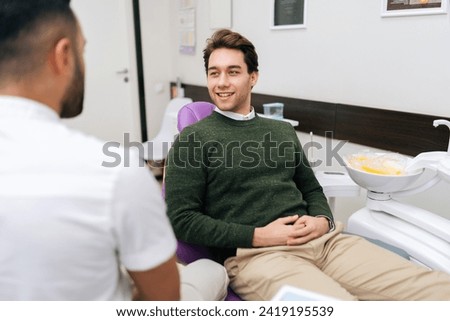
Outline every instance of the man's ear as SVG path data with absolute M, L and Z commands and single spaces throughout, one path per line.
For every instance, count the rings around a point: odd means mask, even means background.
M 251 86 L 252 88 L 256 85 L 259 75 L 260 74 L 256 71 L 255 71 L 251 73 Z
M 73 46 L 72 42 L 67 38 L 60 38 L 54 46 L 49 56 L 50 62 L 52 69 L 56 74 L 60 75 L 70 73 L 72 72 L 73 56 L 72 46 Z

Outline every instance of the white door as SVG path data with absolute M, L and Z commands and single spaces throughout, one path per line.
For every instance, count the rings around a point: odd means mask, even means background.
M 141 141 L 138 96 L 138 90 L 136 66 L 132 4 L 132 0 L 72 0 L 72 7 L 79 20 L 87 42 L 85 50 L 86 78 L 84 111 L 80 116 L 65 121 L 69 126 L 79 129 L 86 133 L 91 134 L 107 141 L 124 142 L 125 134 L 129 133 L 129 141 Z

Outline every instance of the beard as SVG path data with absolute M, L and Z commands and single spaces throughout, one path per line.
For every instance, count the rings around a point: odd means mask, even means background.
M 79 61 L 79 57 L 76 57 L 75 69 L 72 81 L 66 91 L 63 97 L 61 105 L 61 111 L 60 118 L 72 118 L 77 116 L 81 113 L 83 109 L 84 93 L 84 72 L 82 71 L 81 64 Z

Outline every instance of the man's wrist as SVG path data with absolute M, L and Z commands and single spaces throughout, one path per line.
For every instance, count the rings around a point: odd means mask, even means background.
M 327 233 L 330 232 L 334 231 L 335 227 L 334 221 L 332 219 L 325 215 L 319 215 L 315 217 L 322 217 L 326 219 L 327 220 L 329 229 Z
M 262 245 L 261 235 L 262 229 L 261 227 L 258 227 L 254 229 L 253 239 L 252 242 L 252 246 L 255 247 L 261 247 Z

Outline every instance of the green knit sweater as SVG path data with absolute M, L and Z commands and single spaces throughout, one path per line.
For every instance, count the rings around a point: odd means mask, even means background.
M 184 129 L 175 142 L 169 153 L 166 174 L 165 189 L 168 214 L 178 239 L 191 243 L 205 245 L 215 251 L 216 258 L 220 261 L 231 255 L 237 247 L 251 248 L 254 228 L 264 226 L 278 218 L 295 214 L 324 215 L 333 220 L 332 215 L 323 191 L 310 167 L 296 134 L 291 125 L 285 122 L 258 117 L 247 121 L 237 121 L 215 112 L 210 117 Z

